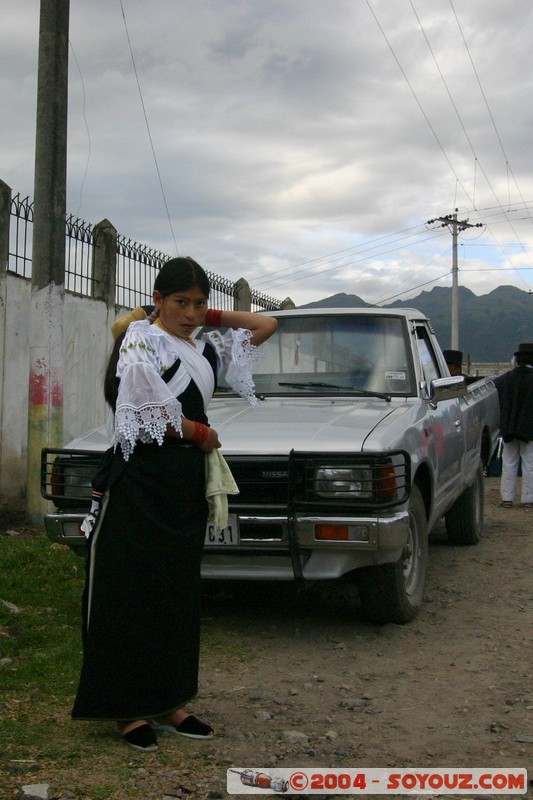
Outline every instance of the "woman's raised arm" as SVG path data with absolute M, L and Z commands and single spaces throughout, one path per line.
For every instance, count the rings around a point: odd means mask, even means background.
M 220 311 L 209 309 L 206 316 L 206 324 L 215 327 L 233 328 L 231 329 L 244 328 L 250 330 L 252 334 L 252 344 L 259 345 L 271 336 L 277 329 L 277 320 L 273 317 L 260 313 L 241 311 L 232 311 L 226 310 Z

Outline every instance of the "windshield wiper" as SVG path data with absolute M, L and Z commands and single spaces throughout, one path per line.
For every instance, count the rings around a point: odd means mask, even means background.
M 385 400 L 390 403 L 391 399 L 391 395 L 381 392 L 366 390 L 350 386 L 344 386 L 322 382 L 278 382 L 278 386 L 287 386 L 293 388 L 327 388 L 350 391 L 368 397 L 377 397 Z
M 349 388 L 344 386 L 322 382 L 278 382 L 278 386 L 289 386 L 295 388 L 334 388 L 338 389 Z

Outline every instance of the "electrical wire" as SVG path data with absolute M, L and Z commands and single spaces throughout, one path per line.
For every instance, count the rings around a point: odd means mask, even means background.
M 179 255 L 179 251 L 176 240 L 164 188 L 149 124 L 136 64 L 130 37 L 122 0 L 119 0 L 124 24 L 125 31 L 130 53 L 135 77 L 138 89 L 141 104 L 149 140 L 156 171 L 162 196 L 167 218 L 177 255 Z
M 470 204 L 474 205 L 473 200 L 461 181 L 454 168 L 439 138 L 414 89 L 405 71 L 372 7 L 369 0 L 366 0 L 366 4 L 370 11 L 398 67 L 412 94 L 414 99 L 418 106 L 446 161 L 457 182 L 461 187 L 465 195 L 470 200 Z
M 425 226 L 414 226 L 413 228 L 373 239 L 350 248 L 319 257 L 280 269 L 254 281 L 254 285 L 260 285 L 265 282 L 271 284 L 273 276 L 282 275 L 288 272 L 293 276 L 297 267 L 306 266 L 304 270 L 299 270 L 298 276 L 292 280 L 299 280 L 317 268 L 323 269 L 324 265 L 342 261 L 337 268 L 344 268 L 365 259 L 343 260 L 369 251 L 375 256 L 383 254 L 378 247 L 371 246 L 376 242 L 395 237 L 391 243 L 392 245 L 422 233 L 427 233 Z M 412 233 L 406 236 L 398 235 L 409 230 L 414 231 L 418 230 L 418 234 Z M 384 252 L 389 253 L 402 248 L 396 247 Z M 434 236 L 426 237 L 422 241 L 433 238 Z M 343 254 L 338 257 L 332 257 L 339 254 Z M 313 264 L 307 268 L 307 264 Z M 436 235 L 440 234 L 437 230 Z
M 369 0 L 365 1 L 389 49 L 417 104 L 437 142 L 438 145 L 456 179 L 456 184 L 460 185 L 466 196 L 475 207 L 474 202 L 460 180 L 444 148 L 409 79 L 383 28 L 370 4 Z M 474 155 L 476 164 L 482 169 L 472 144 L 465 127 L 461 119 L 456 106 L 439 67 L 420 20 L 411 1 L 411 6 L 424 37 L 432 55 L 440 75 L 446 88 L 451 102 L 455 110 Z M 502 211 L 504 210 L 501 204 L 484 171 L 482 170 L 488 185 L 492 192 L 496 200 L 500 205 Z M 463 38 L 466 47 L 467 47 L 465 38 L 454 10 L 455 17 Z M 509 225 L 517 241 L 520 240 L 510 221 Z M 527 285 L 522 275 L 517 272 L 518 276 Z M 477 76 L 477 74 L 470 54 L 471 63 Z M 494 237 L 495 243 L 499 245 L 493 233 L 489 234 Z M 530 257 L 524 247 L 524 252 L 529 259 Z M 482 91 L 487 106 L 486 97 Z M 478 76 L 478 83 L 482 89 Z M 450 2 L 453 10 L 452 0 Z M 521 194 L 522 202 L 523 198 Z
M 80 216 L 83 199 L 83 192 L 88 172 L 88 169 L 91 157 L 91 138 L 90 131 L 86 114 L 86 96 L 84 78 L 72 43 L 69 38 L 69 44 L 78 72 L 82 90 L 82 113 L 86 129 L 88 144 L 88 150 L 84 173 L 80 186 L 79 195 L 79 201 L 78 208 L 76 212 L 76 216 Z
M 413 226 L 368 241 L 355 246 L 300 262 L 270 273 L 255 281 L 258 285 L 268 284 L 267 290 L 272 291 L 287 284 L 308 278 L 312 275 L 329 271 L 344 269 L 367 260 L 405 248 L 405 244 L 401 244 L 397 247 L 384 251 L 380 249 L 380 243 L 390 240 L 390 244 L 395 244 L 421 233 L 420 226 Z M 477 214 L 485 220 L 484 224 L 487 231 L 507 259 L 504 247 L 511 246 L 523 246 L 522 244 L 502 245 L 496 240 L 490 229 L 492 225 L 507 223 L 507 216 L 511 213 L 518 213 L 524 209 L 525 204 L 533 201 L 521 201 L 516 209 L 502 210 L 501 206 L 490 206 L 476 210 Z M 429 239 L 447 235 L 445 231 L 436 228 L 434 237 L 427 237 L 413 244 L 423 243 Z M 423 269 L 427 269 L 431 262 L 403 280 L 402 284 L 412 278 Z M 364 258 L 355 259 L 350 257 L 368 252 L 370 253 Z M 433 261 L 444 256 L 450 249 L 446 250 L 434 257 Z M 292 277 L 287 281 L 280 280 L 286 273 L 290 273 Z M 504 220 L 492 219 L 504 213 Z M 384 302 L 379 297 L 373 304 Z M 487 246 L 480 243 L 475 247 Z M 516 222 L 528 218 L 521 217 Z M 326 271 L 323 266 L 329 266 Z M 523 276 L 517 274 L 523 281 Z M 480 270 L 466 270 L 471 272 Z M 303 270 L 298 268 L 304 266 Z M 342 260 L 347 258 L 351 260 Z
M 471 53 L 462 28 L 453 4 L 453 0 L 448 0 L 453 13 L 462 38 L 463 43 L 467 53 L 483 99 L 497 139 L 506 163 L 507 175 L 512 174 L 516 188 L 523 203 L 524 199 L 513 172 L 493 115 L 490 107 Z M 510 221 L 509 225 L 517 241 L 520 241 Z M 524 246 L 523 251 L 528 260 L 531 261 L 531 256 Z M 489 182 L 488 184 L 498 202 L 498 199 Z M 508 187 L 509 201 L 510 206 L 510 192 Z

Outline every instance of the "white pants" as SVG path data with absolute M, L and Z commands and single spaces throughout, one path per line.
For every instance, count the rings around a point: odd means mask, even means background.
M 533 503 L 533 441 L 525 443 L 518 440 L 514 440 L 503 444 L 502 461 L 502 473 L 500 490 L 502 501 L 514 501 L 519 468 L 521 463 L 522 474 L 521 503 Z

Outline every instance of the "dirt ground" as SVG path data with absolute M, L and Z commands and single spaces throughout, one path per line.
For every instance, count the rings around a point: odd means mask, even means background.
M 204 597 L 204 631 L 221 630 L 229 650 L 241 649 L 247 658 L 236 670 L 222 652 L 202 658 L 201 691 L 193 710 L 217 729 L 213 741 L 198 743 L 174 737 L 161 739 L 160 750 L 174 748 L 190 753 L 190 772 L 178 776 L 169 766 L 162 770 L 152 756 L 138 756 L 132 762 L 143 797 L 158 800 L 165 797 L 224 798 L 226 794 L 226 768 L 259 768 L 268 773 L 277 767 L 416 768 L 447 767 L 528 768 L 529 798 L 533 798 L 533 648 L 532 644 L 533 592 L 533 512 L 517 507 L 506 509 L 499 507 L 499 478 L 485 478 L 485 529 L 482 541 L 475 547 L 449 547 L 441 523 L 431 536 L 429 570 L 424 606 L 418 618 L 407 626 L 367 624 L 358 614 L 357 595 L 318 587 L 301 597 L 288 587 L 270 584 L 257 587 L 209 587 Z
M 533 778 L 533 512 L 520 508 L 499 508 L 499 478 L 485 478 L 485 526 L 483 540 L 475 547 L 450 547 L 441 523 L 431 536 L 429 571 L 424 606 L 418 618 L 408 625 L 369 626 L 357 616 L 357 600 L 318 591 L 296 602 L 281 602 L 274 587 L 264 588 L 261 607 L 257 599 L 247 612 L 238 611 L 227 602 L 223 610 L 214 597 L 205 609 L 235 620 L 235 636 L 242 636 L 242 646 L 255 654 L 254 658 L 240 675 L 202 671 L 202 714 L 209 717 L 220 735 L 213 748 L 231 764 L 243 767 L 303 766 L 356 767 L 526 767 Z M 246 621 L 259 613 L 265 624 L 264 633 L 246 636 Z M 309 737 L 291 746 L 289 731 L 296 731 Z

